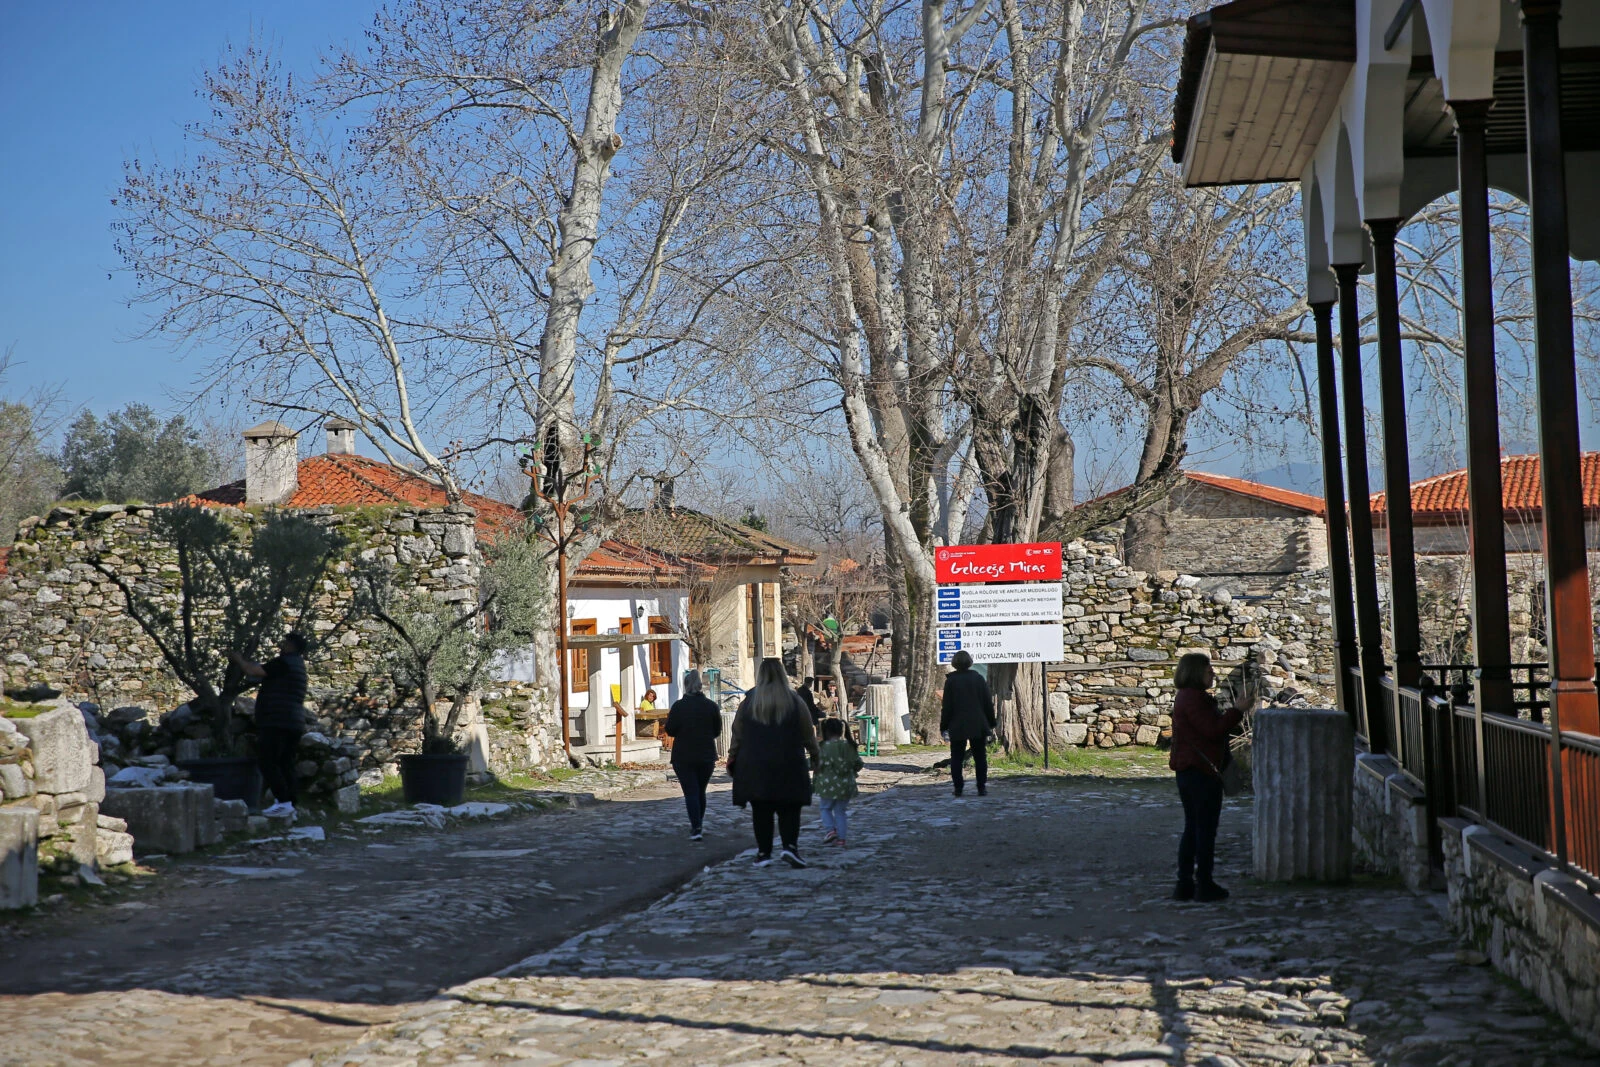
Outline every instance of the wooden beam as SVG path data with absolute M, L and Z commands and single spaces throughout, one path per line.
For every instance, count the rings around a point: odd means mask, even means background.
M 1385 32 L 1383 41 L 1385 50 L 1392 50 L 1411 19 L 1418 5 L 1419 0 L 1404 0 Z
M 1553 730 L 1600 734 L 1600 707 L 1595 684 L 1595 660 L 1580 475 L 1581 457 L 1575 368 L 1565 163 L 1562 140 L 1559 32 L 1560 4 L 1557 0 L 1523 0 L 1524 86 L 1528 155 L 1538 403 L 1543 505 L 1543 540 L 1546 576 L 1546 611 Z
M 1390 750 L 1389 723 L 1381 681 L 1385 669 L 1377 594 L 1376 563 L 1372 527 L 1365 430 L 1358 293 L 1359 263 L 1333 265 L 1339 286 L 1342 384 L 1344 393 L 1343 410 L 1354 601 L 1369 744 L 1373 752 L 1387 754 Z
M 1468 550 L 1472 568 L 1472 632 L 1476 666 L 1474 704 L 1479 713 L 1515 714 L 1511 687 L 1509 621 L 1496 365 L 1486 137 L 1487 116 L 1492 100 L 1450 102 L 1456 126 L 1460 210 L 1464 367 L 1464 404 L 1467 424 Z M 1480 739 L 1479 772 L 1483 769 Z
M 1409 461 L 1395 251 L 1395 241 L 1401 218 L 1367 220 L 1374 248 L 1374 284 L 1378 325 L 1378 354 L 1386 503 L 1385 526 L 1389 553 L 1391 626 L 1395 679 L 1401 686 L 1417 687 L 1421 675 L 1420 636 L 1414 538 L 1412 527 Z
M 1317 365 L 1326 529 L 1328 543 L 1336 689 L 1342 709 L 1353 718 L 1360 701 L 1348 669 L 1358 663 L 1343 476 L 1342 471 L 1336 373 L 1332 337 L 1333 300 L 1311 303 L 1316 329 Z

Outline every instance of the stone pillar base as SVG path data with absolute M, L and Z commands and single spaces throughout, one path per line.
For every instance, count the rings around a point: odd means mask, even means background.
M 1352 843 L 1352 767 L 1354 759 L 1354 739 L 1348 716 L 1338 710 L 1270 708 L 1259 711 L 1253 720 L 1254 868 L 1256 877 L 1268 881 L 1311 880 L 1329 882 L 1347 881 L 1350 875 Z

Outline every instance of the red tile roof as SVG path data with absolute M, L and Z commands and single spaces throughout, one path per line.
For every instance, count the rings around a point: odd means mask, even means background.
M 634 582 L 664 579 L 682 580 L 687 576 L 685 566 L 645 547 L 614 540 L 606 540 L 587 556 L 574 574 L 574 579 L 605 580 Z M 715 568 L 701 567 L 702 570 L 714 572 Z
M 1411 487 L 1413 518 L 1416 523 L 1429 524 L 1464 521 L 1468 513 L 1467 470 L 1462 469 L 1415 482 Z M 1507 513 L 1536 512 L 1542 508 L 1541 465 L 1539 455 L 1504 456 L 1501 461 L 1502 505 Z M 1600 451 L 1581 455 L 1579 480 L 1585 512 L 1600 513 Z M 1375 519 L 1381 519 L 1386 509 L 1386 493 L 1378 492 L 1371 496 L 1371 508 Z M 1519 516 L 1523 521 L 1536 520 L 1536 515 Z
M 354 454 L 321 454 L 298 462 L 298 486 L 294 494 L 282 505 L 287 508 L 405 505 L 420 507 L 443 507 L 449 502 L 441 485 L 417 472 Z M 477 510 L 477 527 L 480 537 L 518 522 L 522 513 L 513 506 L 473 493 L 463 493 L 463 502 Z M 243 479 L 180 499 L 179 503 L 219 506 L 242 506 L 246 497 Z
M 297 491 L 282 505 L 288 508 L 310 508 L 324 506 L 393 506 L 444 507 L 448 502 L 441 485 L 417 472 L 354 454 L 322 454 L 299 461 Z M 609 539 L 587 557 L 571 576 L 576 580 L 658 583 L 663 580 L 683 581 L 685 566 L 647 547 Z M 478 537 L 487 537 L 520 521 L 523 513 L 513 506 L 473 493 L 463 493 L 463 502 L 476 509 Z M 245 498 L 245 483 L 241 480 L 184 498 L 179 503 L 219 506 L 242 506 Z
M 1320 516 L 1325 515 L 1325 500 L 1320 497 L 1229 476 L 1189 470 L 1183 472 L 1184 476 L 1194 482 Z

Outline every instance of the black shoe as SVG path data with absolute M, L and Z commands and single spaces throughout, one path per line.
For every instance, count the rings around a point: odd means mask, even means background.
M 963 795 L 963 789 L 958 787 L 953 790 L 953 796 L 956 798 L 961 798 Z
M 764 868 L 770 866 L 773 861 L 770 854 L 758 854 L 753 862 L 753 866 L 759 868 Z
M 692 829 L 689 840 L 697 842 L 703 840 L 703 834 L 700 828 L 697 827 Z
M 791 867 L 797 869 L 804 868 L 808 865 L 799 855 L 796 851 L 784 847 L 780 852 L 780 858 Z
M 977 786 L 977 795 L 982 797 L 987 795 L 987 790 L 986 786 Z
M 1189 880 L 1180 880 L 1177 884 L 1173 894 L 1173 899 L 1179 901 L 1193 901 L 1196 896 L 1196 887 L 1194 882 Z
M 1201 902 L 1216 902 L 1228 899 L 1230 895 L 1228 890 L 1213 882 L 1207 882 L 1199 885 L 1195 899 Z

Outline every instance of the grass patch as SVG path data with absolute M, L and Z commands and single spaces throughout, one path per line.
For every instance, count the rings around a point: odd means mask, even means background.
M 548 788 L 553 784 L 566 781 L 582 773 L 581 768 L 559 767 L 535 774 L 517 774 L 499 778 L 475 785 L 469 783 L 464 794 L 465 801 L 489 802 L 538 801 L 546 798 Z M 397 775 L 387 776 L 378 784 L 361 786 L 361 815 L 404 807 L 402 779 Z
M 49 711 L 54 710 L 54 705 L 26 704 L 5 699 L 0 701 L 0 715 L 13 719 L 21 719 L 32 718 Z
M 1167 773 L 1168 752 L 1138 745 L 1109 749 L 1074 747 L 1051 750 L 1049 758 L 1049 771 L 1071 774 L 1087 774 L 1105 777 L 1146 777 Z M 1043 755 L 1018 752 L 1008 754 L 997 749 L 991 751 L 989 764 L 991 771 L 1028 773 L 1042 771 L 1044 767 Z

